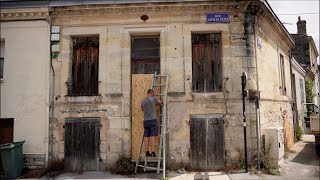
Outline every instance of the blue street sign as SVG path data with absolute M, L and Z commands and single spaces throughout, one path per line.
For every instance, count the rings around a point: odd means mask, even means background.
M 206 16 L 206 23 L 229 23 L 230 21 L 229 14 L 227 13 L 207 13 Z

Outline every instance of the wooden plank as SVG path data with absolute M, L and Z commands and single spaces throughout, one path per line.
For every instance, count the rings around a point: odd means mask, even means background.
M 141 102 L 147 95 L 147 90 L 151 88 L 152 84 L 152 75 L 150 74 L 132 74 L 132 103 L 131 101 L 132 109 L 131 108 L 132 116 L 132 138 L 131 159 L 136 160 L 139 149 L 142 136 L 144 131 L 143 124 L 143 112 L 141 109 Z M 141 156 L 143 159 L 145 156 L 145 150 L 143 145 Z M 160 135 L 160 120 L 158 116 L 158 131 Z M 156 144 L 159 144 L 159 135 L 156 140 Z M 156 152 L 157 156 L 159 154 L 157 148 L 156 147 Z M 156 93 L 158 92 L 157 90 Z
M 206 168 L 207 164 L 206 153 L 207 155 L 206 148 L 206 119 L 204 118 L 191 118 L 190 125 L 190 149 L 191 163 L 191 167 L 197 169 L 202 169 Z
M 98 161 L 99 154 L 100 148 L 99 149 L 100 131 L 99 126 L 100 122 L 99 119 L 85 118 L 80 118 L 76 119 L 70 119 L 66 120 L 65 129 L 65 166 L 68 171 L 82 171 L 95 170 L 99 170 Z
M 225 161 L 224 144 L 224 122 L 222 118 L 208 118 L 207 139 L 207 152 L 208 168 L 223 168 L 224 166 Z

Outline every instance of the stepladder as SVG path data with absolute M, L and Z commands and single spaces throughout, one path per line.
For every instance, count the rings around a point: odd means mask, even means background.
M 158 152 L 158 154 L 156 158 L 144 157 L 144 162 L 141 158 L 142 149 L 144 141 L 144 135 L 142 135 L 141 140 L 140 146 L 136 160 L 135 173 L 137 173 L 138 169 L 139 168 L 143 168 L 144 171 L 149 170 L 156 170 L 159 174 L 162 170 L 164 180 L 166 177 L 166 135 L 168 132 L 168 115 L 167 111 L 168 107 L 168 90 L 169 76 L 168 74 L 162 75 L 158 75 L 156 71 L 153 75 L 151 89 L 155 92 L 156 92 L 155 96 L 159 99 L 161 100 L 162 104 L 159 111 L 158 110 L 157 114 L 160 119 L 160 128 L 159 138 L 160 136 L 159 144 L 157 144 Z M 153 164 L 158 164 L 155 166 L 149 165 L 153 163 Z M 143 164 L 139 164 L 142 163 L 143 161 Z

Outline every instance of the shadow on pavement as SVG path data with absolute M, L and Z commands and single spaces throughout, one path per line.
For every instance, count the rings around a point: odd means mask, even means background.
M 307 142 L 307 144 L 305 146 L 299 153 L 292 161 L 293 162 L 303 164 L 315 166 L 319 166 L 319 159 L 316 154 L 315 149 L 315 143 L 313 142 Z

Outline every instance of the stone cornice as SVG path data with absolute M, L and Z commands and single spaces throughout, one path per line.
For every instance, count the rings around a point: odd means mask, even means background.
M 0 18 L 1 21 L 6 21 L 23 20 L 32 20 L 47 19 L 50 17 L 49 10 L 50 9 L 44 8 L 25 8 L 21 9 L 1 9 Z
M 200 4 L 187 4 L 187 3 L 175 5 L 174 4 L 158 5 L 153 4 L 151 5 L 148 4 L 144 5 L 130 5 L 102 6 L 86 6 L 64 7 L 59 7 L 54 10 L 52 14 L 53 18 L 81 16 L 91 16 L 112 15 L 129 14 L 129 15 L 133 14 L 156 13 L 163 13 L 165 12 L 171 14 L 185 13 L 192 14 L 207 12 L 228 12 L 233 11 L 231 12 L 243 11 L 242 3 L 231 2 L 227 3 L 223 3 L 219 2 L 220 3 Z
M 303 76 L 307 75 L 306 74 L 306 72 L 302 66 L 293 58 L 292 59 L 292 67 Z

